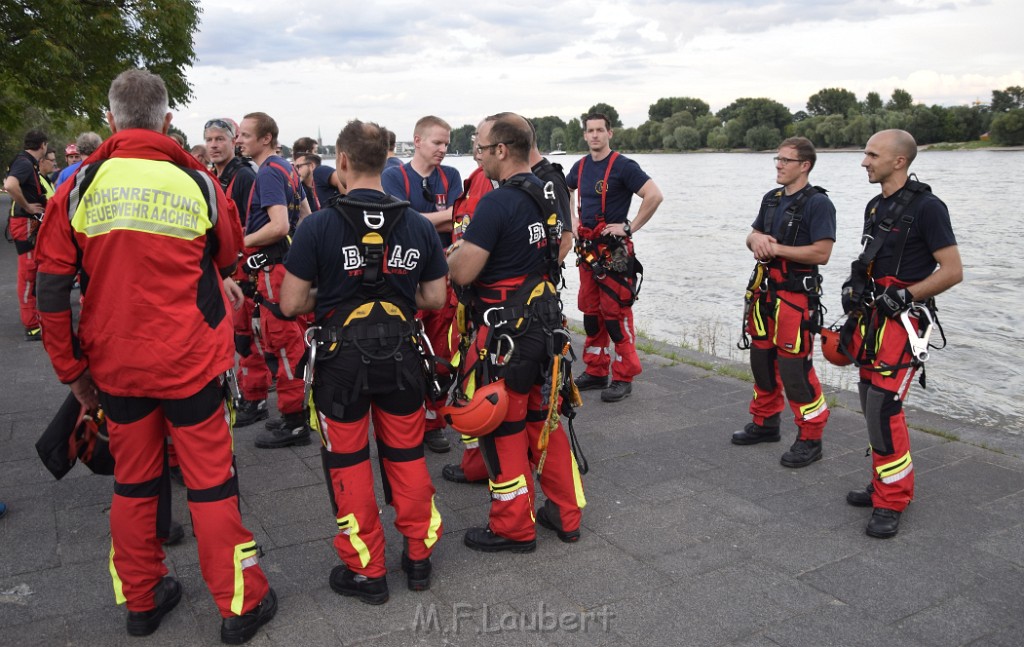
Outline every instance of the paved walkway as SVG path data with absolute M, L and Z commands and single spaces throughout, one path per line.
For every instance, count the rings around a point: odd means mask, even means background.
M 918 497 L 905 514 L 899 537 L 882 541 L 864 536 L 868 511 L 844 505 L 845 492 L 866 482 L 870 468 L 863 422 L 849 393 L 830 394 L 834 410 L 824 439 L 824 459 L 802 470 L 784 469 L 777 461 L 796 432 L 787 420 L 784 443 L 744 447 L 730 445 L 729 434 L 744 425 L 751 384 L 682 362 L 648 356 L 632 397 L 615 405 L 600 403 L 596 392 L 586 392 L 577 427 L 591 470 L 584 480 L 588 499 L 581 542 L 567 546 L 542 528 L 535 554 L 483 556 L 462 546 L 464 529 L 484 523 L 488 503 L 484 487 L 453 485 L 438 478 L 443 465 L 458 455 L 427 455 L 447 533 L 435 551 L 435 580 L 429 593 L 407 592 L 398 562 L 402 544 L 386 509 L 391 602 L 378 608 L 337 596 L 328 587 L 328 573 L 338 562 L 330 543 L 335 530 L 316 446 L 271 451 L 254 449 L 255 425 L 236 434 L 244 519 L 266 552 L 262 562 L 280 598 L 279 614 L 251 645 L 517 645 L 798 647 L 900 645 L 904 647 L 1015 647 L 1024 643 L 1024 447 L 1022 438 L 914 412 L 910 423 L 937 433 L 912 432 Z M 186 596 L 153 637 L 129 640 L 124 629 L 124 608 L 115 607 L 107 568 L 109 503 L 113 479 L 95 476 L 80 465 L 57 483 L 36 458 L 34 442 L 65 395 L 39 344 L 24 342 L 16 314 L 14 246 L 0 245 L 0 356 L 5 373 L 0 391 L 0 497 L 11 509 L 0 523 L 0 645 L 217 645 L 219 617 L 199 574 L 193 537 L 168 550 L 168 565 L 185 586 Z M 187 523 L 184 491 L 175 489 L 174 515 Z M 667 347 L 686 361 L 722 362 Z

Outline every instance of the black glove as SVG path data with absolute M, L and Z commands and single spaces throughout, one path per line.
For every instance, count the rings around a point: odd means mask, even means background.
M 849 314 L 859 305 L 857 299 L 855 299 L 853 287 L 851 281 L 847 281 L 842 285 L 841 300 L 842 307 L 845 314 Z
M 884 315 L 891 318 L 896 318 L 913 303 L 914 298 L 910 291 L 904 288 L 896 288 L 889 285 L 882 294 L 877 296 L 875 300 L 875 307 Z

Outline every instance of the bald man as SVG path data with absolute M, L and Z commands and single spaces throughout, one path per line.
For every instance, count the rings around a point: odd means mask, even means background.
M 881 193 L 868 203 L 865 214 L 863 252 L 853 264 L 850 279 L 843 285 L 843 306 L 849 317 L 842 339 L 853 339 L 849 346 L 860 368 L 859 394 L 871 442 L 873 474 L 866 488 L 849 492 L 846 501 L 851 505 L 874 508 L 865 533 L 878 539 L 896 536 L 901 514 L 914 496 L 914 470 L 902 402 L 921 362 L 912 355 L 906 321 L 915 333 L 930 325 L 935 306 L 933 298 L 962 281 L 962 264 L 946 205 L 932 193 L 929 186 L 909 177 L 909 168 L 917 154 L 917 144 L 910 134 L 901 130 L 884 130 L 869 138 L 862 164 L 870 182 L 881 186 Z

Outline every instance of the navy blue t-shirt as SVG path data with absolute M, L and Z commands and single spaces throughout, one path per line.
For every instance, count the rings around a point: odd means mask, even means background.
M 298 278 L 312 282 L 317 286 L 316 317 L 320 322 L 333 310 L 355 295 L 361 284 L 363 272 L 361 250 L 356 232 L 343 215 L 333 208 L 329 207 L 310 214 L 296 231 L 285 264 L 286 270 Z M 414 310 L 417 284 L 446 276 L 448 270 L 444 253 L 432 224 L 417 212 L 408 208 L 386 242 L 386 279 L 392 288 L 407 301 L 405 305 Z M 386 197 L 378 191 L 359 189 L 348 193 L 349 197 L 367 202 L 382 202 Z
M 937 266 L 933 252 L 957 244 L 946 205 L 930 192 L 917 197 L 906 211 L 916 214 L 901 257 L 897 258 L 899 253 L 898 246 L 902 238 L 899 222 L 895 223 L 875 258 L 873 273 L 875 279 L 896 274 L 899 280 L 909 283 L 919 282 L 934 272 Z M 894 205 L 899 191 L 887 198 L 881 198 L 872 213 L 869 205 L 866 217 L 871 218 L 876 224 L 882 221 Z M 895 267 L 897 259 L 899 263 L 898 273 Z M 879 235 L 879 231 L 874 231 L 874 235 Z
M 602 194 L 606 193 L 604 219 L 607 224 L 626 222 L 628 216 L 632 197 L 643 187 L 650 178 L 635 161 L 622 155 L 617 155 L 609 175 L 607 192 L 604 186 L 605 172 L 614 154 L 610 154 L 602 160 L 596 162 L 588 155 L 575 163 L 566 178 L 568 187 L 573 190 L 579 190 L 580 209 L 579 214 L 583 226 L 593 228 L 597 223 L 597 217 L 602 211 Z M 579 178 L 579 169 L 583 163 L 583 177 Z
M 427 214 L 448 209 L 462 193 L 462 181 L 459 171 L 452 167 L 440 165 L 427 178 L 424 189 L 424 178 L 415 171 L 410 163 L 393 166 L 386 166 L 381 177 L 384 192 L 401 200 L 408 200 L 413 209 L 423 214 Z M 439 239 L 445 247 L 452 243 L 451 232 L 438 233 Z
M 826 194 L 818 192 L 809 198 L 802 208 L 802 217 L 793 246 L 806 246 L 823 239 L 836 240 L 836 209 Z M 752 225 L 753 229 L 773 236 L 779 244 L 784 244 L 788 219 L 785 216 L 785 212 L 797 198 L 799 192 L 792 195 L 782 195 L 772 217 L 772 232 L 765 232 L 765 213 L 761 210 Z
M 546 259 L 548 243 L 540 209 L 534 199 L 522 189 L 505 184 L 483 196 L 463 237 L 464 241 L 474 244 L 491 253 L 475 283 L 489 284 L 500 280 L 527 275 L 537 270 Z M 524 174 L 527 180 L 543 187 L 541 180 L 532 174 Z
M 260 166 L 254 185 L 246 226 L 246 234 L 254 233 L 270 222 L 267 207 L 284 204 L 288 209 L 289 224 L 294 228 L 299 215 L 299 205 L 306 196 L 302 185 L 289 162 L 277 155 L 270 155 Z
M 339 192 L 335 186 L 331 184 L 331 177 L 335 171 L 332 166 L 322 165 L 315 168 L 313 172 L 314 187 L 320 208 L 326 208 L 330 199 L 339 194 Z

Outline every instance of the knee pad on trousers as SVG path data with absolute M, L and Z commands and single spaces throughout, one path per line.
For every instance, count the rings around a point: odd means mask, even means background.
M 868 391 L 866 397 L 865 419 L 873 452 L 880 455 L 887 456 L 894 453 L 891 431 L 890 419 L 901 411 L 902 403 L 897 397 L 896 393 L 877 388 L 872 386 Z
M 858 383 L 858 387 L 859 397 L 862 413 L 866 413 L 867 409 L 867 395 L 871 385 L 870 382 L 862 382 L 864 381 Z
M 234 337 L 235 351 L 242 357 L 248 357 L 251 353 L 252 336 L 248 335 L 243 335 L 235 334 Z
M 768 349 L 750 348 L 750 364 L 755 383 L 762 391 L 771 392 L 775 390 L 776 386 L 774 364 L 778 351 L 774 348 Z
M 808 403 L 815 399 L 813 388 L 808 379 L 809 358 L 783 357 L 778 357 L 779 374 L 781 378 L 786 396 L 791 402 Z
M 593 336 L 598 334 L 600 329 L 598 316 L 585 314 L 583 317 L 583 322 L 585 333 L 589 336 Z
M 612 342 L 617 344 L 624 340 L 621 324 L 618 320 L 605 320 L 605 327 Z

